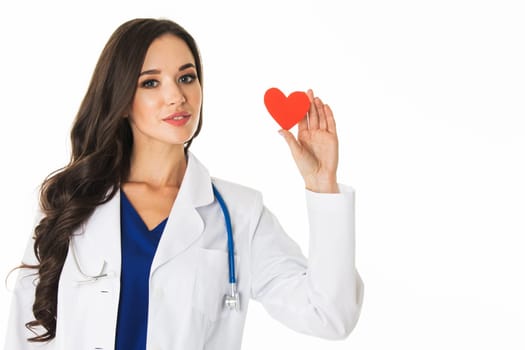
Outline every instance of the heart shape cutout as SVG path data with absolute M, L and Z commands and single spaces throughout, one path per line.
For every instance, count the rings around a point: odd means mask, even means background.
M 268 111 L 275 121 L 284 129 L 288 130 L 298 123 L 305 116 L 309 109 L 310 105 L 310 101 L 306 93 L 301 91 L 292 92 L 287 98 L 278 88 L 269 88 L 264 95 L 264 102 Z

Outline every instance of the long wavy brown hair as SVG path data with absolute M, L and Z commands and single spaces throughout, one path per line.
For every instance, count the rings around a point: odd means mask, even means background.
M 128 118 L 124 117 L 132 104 L 139 76 L 147 50 L 155 39 L 165 34 L 172 34 L 185 41 L 192 53 L 195 60 L 198 80 L 202 83 L 202 70 L 199 52 L 193 37 L 177 23 L 164 19 L 141 18 L 131 20 L 119 26 L 109 39 L 100 56 L 87 91 L 74 121 L 71 132 L 72 155 L 69 163 L 64 167 L 50 174 L 43 182 L 40 192 L 40 203 L 43 216 L 34 231 L 34 253 L 38 261 L 37 265 L 22 264 L 20 268 L 32 268 L 38 270 L 33 311 L 35 319 L 26 323 L 26 327 L 37 335 L 27 340 L 34 342 L 43 342 L 53 339 L 56 333 L 57 298 L 59 278 L 68 252 L 70 238 L 74 231 L 91 216 L 96 207 L 110 200 L 117 192 L 122 182 L 126 180 L 129 173 L 131 152 L 133 140 Z M 202 124 L 202 114 L 197 129 L 191 140 L 185 144 L 186 151 L 199 132 Z M 47 331 L 42 334 L 37 334 L 34 329 L 41 326 Z

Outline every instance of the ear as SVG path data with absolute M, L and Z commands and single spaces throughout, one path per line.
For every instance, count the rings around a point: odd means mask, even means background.
M 131 107 L 127 107 L 123 115 L 122 116 L 123 119 L 129 118 L 131 114 Z

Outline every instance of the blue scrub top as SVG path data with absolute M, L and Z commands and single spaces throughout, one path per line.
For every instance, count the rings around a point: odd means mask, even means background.
M 116 332 L 116 339 L 115 350 L 146 350 L 149 288 L 149 278 L 152 261 L 167 220 L 163 220 L 159 225 L 150 231 L 123 191 L 120 191 L 121 197 L 121 255 L 122 259 L 120 296 Z

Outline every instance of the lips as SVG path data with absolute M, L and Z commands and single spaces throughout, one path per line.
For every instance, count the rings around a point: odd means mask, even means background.
M 187 113 L 189 112 L 181 111 L 183 112 L 178 112 L 174 113 L 163 119 L 164 121 L 173 120 L 182 120 L 182 119 L 191 117 L 191 114 Z
M 181 126 L 187 123 L 191 117 L 191 114 L 187 112 L 183 111 L 181 112 L 177 112 L 168 116 L 162 120 L 174 126 Z

